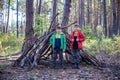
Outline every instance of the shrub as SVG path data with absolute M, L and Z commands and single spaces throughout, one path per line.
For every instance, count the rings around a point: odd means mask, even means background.
M 0 51 L 2 55 L 7 55 L 11 53 L 19 52 L 22 46 L 23 41 L 23 37 L 16 38 L 16 37 L 13 33 L 7 34 L 0 33 L 0 38 L 1 36 L 0 41 Z

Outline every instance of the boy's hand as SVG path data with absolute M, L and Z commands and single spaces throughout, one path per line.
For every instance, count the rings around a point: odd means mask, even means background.
M 63 53 L 65 53 L 65 50 L 63 50 Z

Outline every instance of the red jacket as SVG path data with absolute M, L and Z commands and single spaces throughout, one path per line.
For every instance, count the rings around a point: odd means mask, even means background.
M 77 39 L 79 39 L 78 44 L 78 48 L 81 49 L 82 47 L 82 43 L 85 39 L 85 37 L 83 33 L 79 30 L 77 34 Z M 70 41 L 71 41 L 70 46 L 71 44 L 70 48 L 73 48 L 73 43 L 75 42 L 71 40 L 73 39 L 74 39 L 74 33 L 76 32 L 72 32 L 72 34 L 70 36 Z

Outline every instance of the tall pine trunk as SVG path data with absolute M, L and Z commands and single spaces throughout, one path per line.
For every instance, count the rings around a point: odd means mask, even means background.
M 90 23 L 90 0 L 87 0 L 87 16 L 86 14 L 87 18 L 86 24 L 89 25 Z
M 80 0 L 79 1 L 79 24 L 81 29 L 82 29 L 83 21 L 83 13 L 82 15 L 83 11 L 82 13 L 83 6 L 83 3 L 82 2 L 84 1 Z
M 63 11 L 62 24 L 60 25 L 65 26 L 67 25 L 69 21 L 70 11 L 71 4 L 71 0 L 65 0 L 64 9 L 63 10 L 65 11 Z
M 104 28 L 103 29 L 105 37 L 107 37 L 107 18 L 106 5 L 106 0 L 103 0 L 103 9 L 104 7 L 103 12 L 104 10 L 103 17 L 104 20 L 103 21 L 103 26 Z
M 6 34 L 8 31 L 9 22 L 9 18 L 10 8 L 10 0 L 8 2 L 8 12 L 7 21 L 6 30 Z
M 108 17 L 108 36 L 109 38 L 113 38 L 113 27 L 112 29 L 113 25 L 113 15 L 112 4 L 112 0 L 110 0 L 110 6 L 111 4 L 110 9 L 110 11 Z
M 118 22 L 118 26 L 119 34 L 120 36 L 120 0 L 117 0 L 116 4 L 117 2 L 117 12 Z
M 90 4 L 90 24 L 92 29 L 92 12 L 93 14 L 92 6 L 93 2 L 92 4 L 93 0 L 89 0 Z
M 113 16 L 113 34 L 116 35 L 118 34 L 118 31 L 117 20 L 116 7 L 115 0 L 112 0 L 112 4 Z
M 33 21 L 34 15 L 34 11 L 33 4 L 34 0 L 26 0 L 26 23 L 25 34 L 25 38 L 26 42 L 27 42 L 31 41 L 34 36 L 34 30 L 33 26 L 34 22 Z
M 98 18 L 98 24 L 101 25 L 102 25 L 102 9 L 103 11 L 102 5 L 102 1 L 100 0 L 98 0 L 98 7 L 99 5 L 98 10 L 98 16 L 99 20 Z
M 95 0 L 94 1 L 94 15 L 93 13 L 94 17 L 93 24 L 93 30 L 95 34 L 96 32 L 96 28 L 98 24 L 98 2 Z
M 42 1 L 40 0 L 39 1 L 38 12 L 39 16 L 41 12 L 41 5 Z
M 18 19 L 18 0 L 17 1 L 17 5 L 16 3 L 17 7 L 17 18 L 16 23 L 17 29 L 16 33 L 17 31 L 17 39 L 19 36 L 19 30 Z
M 52 21 L 55 16 L 56 16 L 57 12 L 57 1 L 59 0 L 54 0 L 53 5 L 53 10 L 52 19 Z M 55 26 L 57 22 L 56 18 L 53 23 L 53 26 Z
M 36 11 L 35 13 L 37 16 L 38 12 L 38 4 L 39 0 L 36 0 Z

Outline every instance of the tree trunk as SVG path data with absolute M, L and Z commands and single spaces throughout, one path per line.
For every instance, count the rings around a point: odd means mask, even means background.
M 120 0 L 117 0 L 117 11 L 118 23 L 118 27 L 119 29 L 118 28 L 119 32 L 119 36 L 120 34 Z
M 38 4 L 39 0 L 36 0 L 36 11 L 35 13 L 37 16 L 38 12 Z
M 71 0 L 65 0 L 64 9 L 63 10 L 65 11 L 63 11 L 62 24 L 60 25 L 65 26 L 68 24 L 69 20 L 70 10 L 71 4 Z
M 56 16 L 57 12 L 57 1 L 59 0 L 54 0 L 53 5 L 53 10 L 52 19 L 52 21 L 55 16 Z M 53 23 L 53 26 L 55 26 L 57 22 L 56 18 Z
M 8 31 L 9 22 L 9 18 L 10 8 L 10 0 L 8 2 L 8 12 L 7 21 L 6 30 L 6 34 Z
M 103 29 L 105 37 L 107 37 L 107 18 L 106 5 L 106 0 L 103 0 L 103 5 L 104 9 L 103 18 L 104 18 L 103 23 L 104 29 L 103 27 L 104 31 Z
M 93 14 L 92 4 L 93 0 L 89 0 L 90 2 L 90 23 L 92 29 L 92 12 Z
M 16 33 L 17 31 L 17 39 L 19 36 L 19 30 L 18 19 L 18 0 L 17 1 L 17 5 L 16 3 L 17 7 L 17 18 L 16 23 L 17 29 Z
M 113 14 L 113 34 L 116 35 L 118 34 L 118 30 L 117 19 L 116 7 L 115 0 L 112 0 L 112 8 L 113 12 L 112 10 Z
M 109 5 L 111 5 L 110 10 L 108 17 L 108 24 L 109 28 L 108 26 L 109 31 L 108 34 L 109 32 L 108 36 L 109 38 L 113 38 L 113 27 L 112 29 L 113 25 L 113 16 L 112 12 L 113 14 L 112 5 L 112 0 L 110 0 L 111 4 Z
M 39 0 L 38 12 L 39 16 L 41 12 L 41 6 L 42 0 Z
M 79 21 L 80 27 L 82 30 L 83 20 L 83 11 L 82 13 L 83 9 L 82 11 L 83 7 L 83 0 L 79 0 Z
M 98 19 L 99 17 L 98 24 L 101 25 L 102 25 L 102 14 L 103 13 L 102 9 L 103 11 L 102 2 L 101 0 L 98 0 Z
M 94 0 L 94 15 L 93 26 L 93 30 L 96 35 L 96 28 L 98 24 L 98 4 L 96 0 Z
M 90 0 L 87 0 L 87 13 L 86 17 L 87 19 L 86 24 L 89 25 L 90 23 Z
M 34 24 L 33 20 L 34 16 L 33 18 L 34 14 L 33 4 L 34 0 L 26 0 L 26 22 L 25 35 L 25 39 L 27 42 L 32 40 L 32 39 L 34 35 L 34 31 L 33 24 Z

